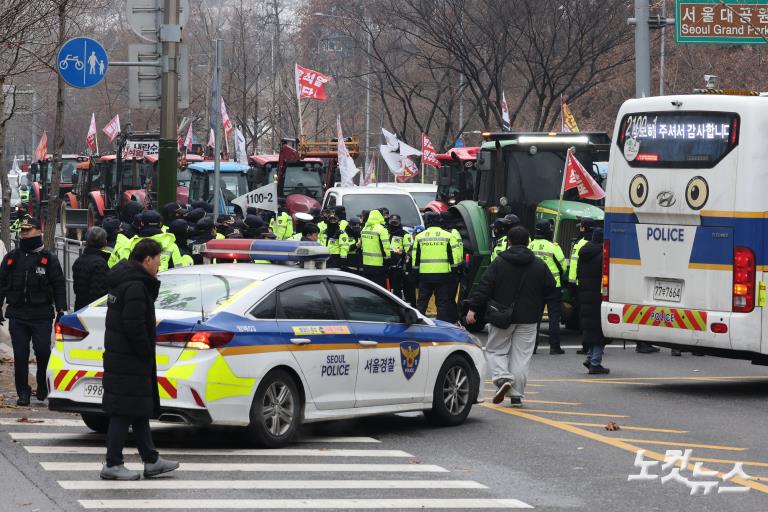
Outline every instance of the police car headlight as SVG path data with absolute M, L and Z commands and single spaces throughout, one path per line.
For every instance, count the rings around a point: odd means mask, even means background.
M 503 196 L 499 199 L 499 203 L 502 207 L 506 207 L 508 204 L 508 199 L 504 196 Z

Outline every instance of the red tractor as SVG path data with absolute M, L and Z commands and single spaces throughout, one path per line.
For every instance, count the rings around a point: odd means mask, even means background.
M 477 187 L 477 177 L 476 162 L 480 147 L 456 147 L 436 156 L 441 163 L 439 170 L 437 199 L 428 205 L 426 209 L 436 212 L 445 212 L 450 207 L 464 200 L 474 200 Z
M 45 160 L 40 160 L 31 164 L 27 177 L 30 186 L 29 203 L 29 213 L 36 217 L 42 217 L 44 212 L 47 208 L 49 192 L 53 173 L 53 156 L 48 154 Z M 62 158 L 62 166 L 59 184 L 59 198 L 63 199 L 73 188 L 73 177 L 80 171 L 87 171 L 90 166 L 90 160 L 88 156 L 69 154 L 64 154 Z

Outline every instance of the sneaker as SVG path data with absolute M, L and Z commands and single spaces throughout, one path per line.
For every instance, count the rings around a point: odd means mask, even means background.
M 23 392 L 19 393 L 19 396 L 16 403 L 17 406 L 29 406 L 30 404 L 30 398 L 31 392 L 29 391 L 25 391 L 27 392 Z
M 127 469 L 123 464 L 110 467 L 104 464 L 100 473 L 100 478 L 104 480 L 119 480 L 124 481 L 135 480 L 139 480 L 141 476 L 139 472 Z
M 591 365 L 589 359 L 586 359 L 583 363 L 582 362 L 583 366 L 589 370 Z
M 610 374 L 610 369 L 606 368 L 601 365 L 596 365 L 598 366 L 591 366 L 588 373 L 591 375 L 602 374 Z
M 565 351 L 559 347 L 554 347 L 556 348 L 550 348 L 549 354 L 552 355 L 560 355 L 565 353 Z
M 506 395 L 512 387 L 512 383 L 507 380 L 502 383 L 497 390 L 497 391 L 493 398 L 493 403 L 496 404 L 502 403 Z
M 510 406 L 516 408 L 520 408 L 523 406 L 522 402 L 522 398 L 519 396 L 511 396 L 510 399 Z
M 671 349 L 671 356 L 682 356 L 682 352 L 679 350 L 675 349 Z
M 165 473 L 170 472 L 179 468 L 179 462 L 177 461 L 166 460 L 160 457 L 158 457 L 157 461 L 153 463 L 144 463 L 144 478 L 150 478 Z

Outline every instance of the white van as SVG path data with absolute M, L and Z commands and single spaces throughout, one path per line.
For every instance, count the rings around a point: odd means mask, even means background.
M 618 114 L 611 152 L 605 213 L 602 322 L 606 337 L 644 341 L 658 345 L 726 357 L 747 359 L 756 364 L 768 364 L 768 312 L 765 293 L 768 264 L 768 145 L 763 137 L 768 129 L 768 97 L 699 94 L 636 99 L 625 102 Z
M 400 215 L 402 225 L 407 228 L 424 224 L 417 204 L 408 192 L 399 188 L 381 187 L 333 187 L 326 191 L 322 204 L 323 208 L 332 208 L 339 205 L 345 206 L 347 218 L 360 215 L 363 210 L 369 211 L 386 207 L 390 213 Z

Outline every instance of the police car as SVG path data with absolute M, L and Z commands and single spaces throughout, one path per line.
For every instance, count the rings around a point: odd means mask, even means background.
M 385 290 L 356 275 L 318 268 L 328 256 L 327 249 L 312 242 L 221 240 L 208 242 L 201 250 L 206 258 L 284 261 L 288 264 L 225 263 L 171 269 L 158 275 L 162 283 L 156 304 L 157 328 L 157 376 L 161 405 L 160 421 L 200 424 L 246 425 L 258 445 L 278 447 L 288 444 L 301 423 L 381 414 L 423 410 L 429 421 L 443 426 L 463 423 L 478 396 L 481 377 L 485 375 L 485 356 L 477 339 L 459 327 L 425 317 Z M 101 408 L 103 339 L 106 303 L 104 298 L 72 314 L 65 315 L 55 327 L 55 343 L 47 370 L 50 410 L 80 413 L 88 428 L 105 432 L 108 421 Z

